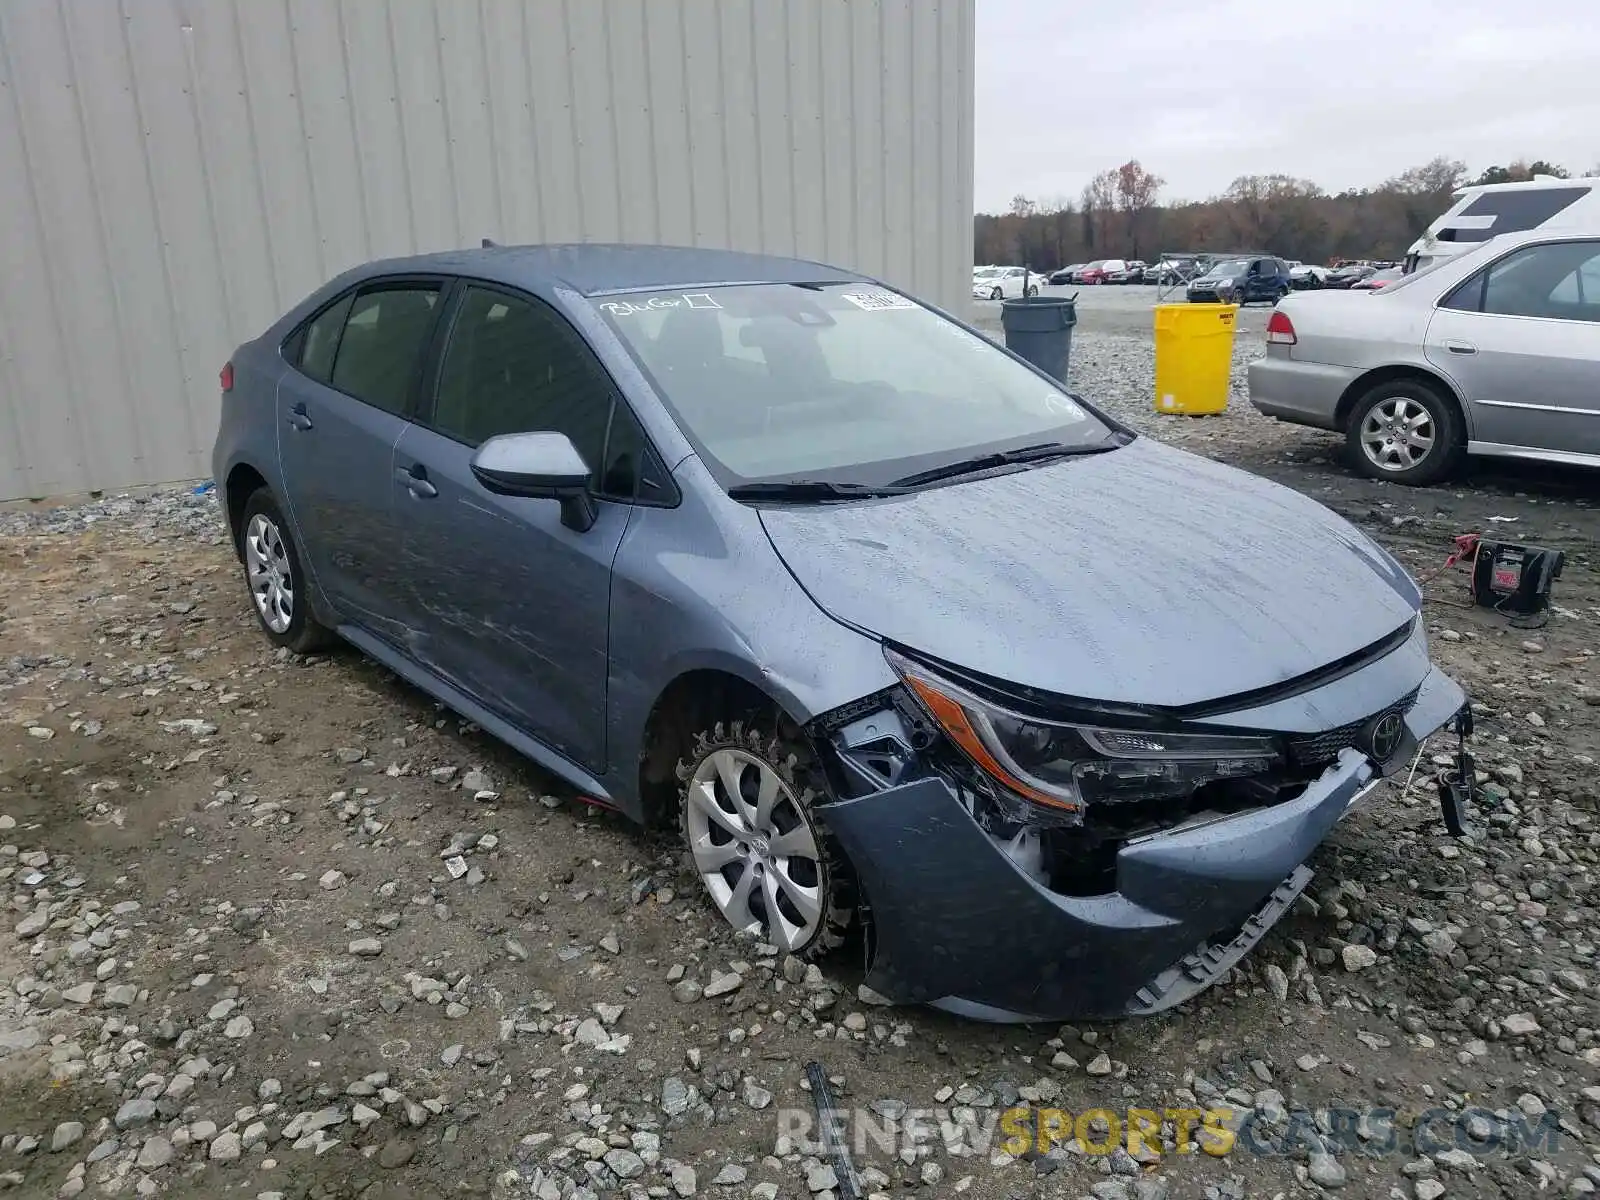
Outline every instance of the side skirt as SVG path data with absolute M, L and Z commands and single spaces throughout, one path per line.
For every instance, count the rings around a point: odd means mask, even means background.
M 438 700 L 579 791 L 587 802 L 623 811 L 600 781 L 556 751 L 494 714 L 463 692 L 420 665 L 398 653 L 393 647 L 362 629 L 348 624 L 340 624 L 336 631 L 339 636 L 406 681 Z

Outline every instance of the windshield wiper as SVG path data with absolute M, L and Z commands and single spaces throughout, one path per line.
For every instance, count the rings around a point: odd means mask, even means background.
M 815 501 L 870 498 L 905 494 L 913 489 L 896 485 L 878 486 L 859 483 L 804 479 L 795 479 L 748 483 L 728 488 L 728 496 L 736 500 Z
M 969 457 L 892 480 L 893 487 L 909 488 L 1010 465 L 1102 453 L 1117 449 L 1127 442 L 1114 434 L 1099 442 L 1077 445 L 1054 442 L 1043 443 Z

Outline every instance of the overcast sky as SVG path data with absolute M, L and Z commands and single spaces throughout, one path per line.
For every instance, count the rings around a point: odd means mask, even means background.
M 1586 0 L 976 0 L 976 201 L 979 211 L 1002 211 L 1014 196 L 1077 198 L 1093 173 L 1134 158 L 1167 181 L 1164 199 L 1201 199 L 1219 192 L 1241 174 L 1286 173 L 1311 179 L 1330 191 L 1373 184 L 1442 153 L 1463 160 L 1473 172 L 1520 157 L 1543 158 L 1578 172 L 1600 164 L 1600 4 Z

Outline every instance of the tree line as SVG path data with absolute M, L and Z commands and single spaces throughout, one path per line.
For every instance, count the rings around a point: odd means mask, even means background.
M 1159 202 L 1164 181 L 1134 160 L 1096 174 L 1079 197 L 1036 200 L 1018 194 L 1006 213 L 975 216 L 975 263 L 1027 265 L 1037 270 L 1052 270 L 1067 264 L 1114 257 L 1154 260 L 1161 252 L 1258 251 L 1307 262 L 1323 263 L 1336 259 L 1398 260 L 1426 227 L 1452 204 L 1452 193 L 1461 185 L 1509 182 L 1542 174 L 1571 177 L 1566 168 L 1540 160 L 1492 166 L 1471 179 L 1463 161 L 1439 157 L 1372 187 L 1329 194 L 1312 181 L 1282 174 L 1238 176 L 1222 194 L 1203 201 Z M 1600 165 L 1586 173 L 1600 175 Z

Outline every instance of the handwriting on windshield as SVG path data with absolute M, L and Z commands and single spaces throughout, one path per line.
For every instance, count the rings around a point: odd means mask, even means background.
M 708 293 L 688 293 L 684 294 L 655 296 L 646 300 L 636 301 L 625 300 L 604 302 L 599 306 L 613 317 L 631 316 L 654 311 L 667 311 L 679 308 L 707 310 L 721 309 L 721 305 Z

